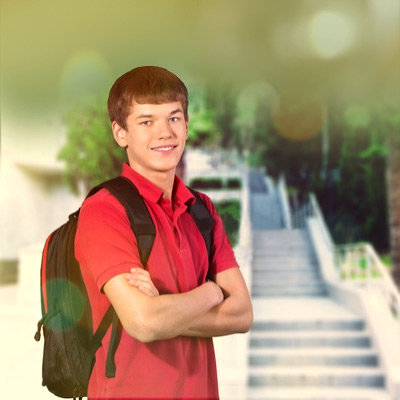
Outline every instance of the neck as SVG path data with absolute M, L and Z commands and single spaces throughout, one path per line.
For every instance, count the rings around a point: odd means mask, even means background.
M 158 187 L 164 192 L 163 197 L 164 198 L 171 200 L 172 196 L 173 187 L 175 178 L 175 169 L 170 171 L 163 172 L 155 171 L 150 172 L 142 169 L 135 166 L 131 166 L 135 171 L 143 176 L 151 182 Z
M 175 173 L 174 173 L 169 176 L 158 176 L 154 177 L 155 179 L 148 178 L 149 180 L 161 189 L 163 190 L 163 198 L 170 200 L 172 199 L 172 194 L 174 183 Z

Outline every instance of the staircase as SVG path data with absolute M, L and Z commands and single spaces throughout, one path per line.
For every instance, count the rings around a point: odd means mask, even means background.
M 318 400 L 338 399 L 355 400 L 390 400 L 384 390 L 385 376 L 379 365 L 379 357 L 372 345 L 371 338 L 363 320 L 338 305 L 326 297 L 281 297 L 255 298 L 254 303 L 255 320 L 250 336 L 248 400 Z
M 316 258 L 312 250 L 311 242 L 305 230 L 279 230 L 277 231 L 267 230 L 261 231 L 253 231 L 253 238 L 252 293 L 253 297 L 276 296 L 318 296 L 325 295 L 326 293 Z
M 253 181 L 259 183 L 251 193 L 253 236 L 252 293 L 255 318 L 250 338 L 248 390 L 246 400 L 331 400 L 335 399 L 356 400 L 389 400 L 385 388 L 385 375 L 379 364 L 379 358 L 364 320 L 331 300 L 327 295 L 310 239 L 305 230 L 286 230 L 279 226 L 281 219 L 278 202 L 275 193 L 260 184 L 259 176 L 253 176 Z M 265 210 L 265 204 L 272 205 L 272 213 Z

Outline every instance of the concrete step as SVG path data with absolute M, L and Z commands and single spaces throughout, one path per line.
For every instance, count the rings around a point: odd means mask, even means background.
M 265 180 L 265 176 L 262 172 L 254 171 L 250 171 L 248 178 L 249 188 L 252 194 L 253 193 L 266 193 L 268 192 L 268 188 Z
M 260 243 L 264 243 L 267 245 L 274 243 L 278 244 L 284 242 L 292 245 L 303 244 L 305 243 L 310 244 L 310 239 L 307 231 L 303 229 L 295 229 L 291 230 L 287 229 L 271 230 L 261 230 L 253 229 L 253 243 L 257 244 Z
M 270 238 L 289 237 L 293 240 L 299 239 L 308 238 L 308 234 L 307 230 L 303 229 L 282 229 L 274 231 L 264 230 L 254 230 L 254 234 L 261 238 Z
M 253 271 L 260 270 L 273 270 L 298 269 L 303 269 L 320 270 L 316 260 L 305 257 L 274 257 L 254 255 L 252 266 Z
M 252 285 L 253 288 L 264 287 L 287 286 L 308 286 L 323 285 L 323 282 L 320 276 L 316 273 L 311 275 L 312 276 L 305 277 L 301 274 L 296 273 L 289 276 L 286 274 L 282 275 L 278 273 L 272 276 L 265 277 L 260 271 L 258 274 L 253 275 L 253 278 Z
M 292 269 L 291 270 L 277 271 L 272 270 L 272 271 L 265 270 L 253 271 L 252 278 L 252 283 L 254 284 L 258 283 L 263 284 L 267 284 L 273 280 L 290 282 L 289 281 L 297 280 L 297 279 L 302 281 L 311 282 L 315 280 L 322 280 L 321 275 L 319 271 L 311 270 L 305 270 L 299 271 Z
M 255 193 L 251 193 L 250 198 L 250 205 L 251 215 L 252 229 L 259 230 L 279 230 L 283 228 L 283 223 L 282 212 L 279 204 L 276 197 L 272 195 L 259 194 Z
M 249 374 L 249 380 L 248 382 L 250 387 L 354 387 L 361 388 L 370 387 L 383 389 L 385 382 L 385 376 L 383 371 L 378 368 L 363 368 L 319 367 L 304 367 L 300 369 L 295 369 L 280 367 L 250 367 Z
M 333 319 L 327 319 L 317 318 L 319 319 L 299 320 L 275 320 L 263 321 L 258 320 L 254 321 L 252 328 L 252 332 L 259 331 L 337 331 L 335 330 L 343 331 L 361 331 L 365 329 L 365 323 L 361 318 Z
M 254 247 L 261 247 L 273 249 L 274 248 L 282 248 L 286 246 L 290 248 L 296 249 L 300 249 L 306 247 L 310 247 L 312 243 L 311 242 L 308 236 L 296 236 L 292 237 L 287 234 L 283 235 L 279 235 L 275 234 L 276 231 L 268 231 L 274 233 L 272 234 L 267 235 L 256 233 L 259 231 L 253 231 L 252 240 Z M 283 230 L 280 232 L 289 232 Z
M 290 367 L 294 368 L 312 366 L 319 366 L 344 367 L 348 368 L 357 367 L 377 367 L 379 359 L 377 353 L 371 349 L 332 349 L 320 348 L 308 349 L 251 349 L 249 355 L 249 365 L 253 366 Z
M 314 298 L 306 297 L 293 299 L 289 297 L 278 297 L 276 298 L 261 298 L 253 299 L 253 303 L 255 322 L 289 323 L 293 322 L 298 323 L 307 322 L 311 320 L 327 321 L 336 320 L 350 320 L 359 319 L 359 316 L 340 305 L 328 297 Z
M 305 262 L 301 263 L 292 262 L 294 263 L 282 263 L 284 264 L 276 263 L 258 263 L 253 265 L 252 273 L 261 275 L 265 273 L 265 274 L 269 275 L 274 274 L 280 274 L 284 275 L 291 274 L 298 274 L 302 276 L 304 274 L 320 274 L 320 269 L 315 265 Z
M 286 235 L 277 237 L 273 236 L 259 236 L 253 232 L 252 241 L 254 247 L 260 247 L 272 249 L 276 248 L 279 249 L 286 247 L 296 250 L 311 246 L 311 240 L 307 237 L 298 237 L 293 239 Z M 269 232 L 275 232 L 274 230 Z
M 249 388 L 246 396 L 246 400 L 393 400 L 385 390 L 372 388 L 336 388 L 332 387 L 326 388 L 297 388 Z
M 252 331 L 250 334 L 250 346 L 261 348 L 322 348 L 369 348 L 371 344 L 370 334 L 364 330 L 362 331 L 345 331 L 341 332 L 335 331 L 308 331 L 292 332 L 288 331 L 256 332 Z
M 326 288 L 322 285 L 305 285 L 301 286 L 293 285 L 284 285 L 280 286 L 267 286 L 253 287 L 251 291 L 251 295 L 255 297 L 267 297 L 271 296 L 278 297 L 284 296 L 289 297 L 301 297 L 308 296 L 306 297 L 315 296 L 320 297 L 326 295 Z
M 310 245 L 304 245 L 304 247 L 291 248 L 284 245 L 280 247 L 274 247 L 274 248 L 263 246 L 253 246 L 253 255 L 259 257 L 264 256 L 269 258 L 276 257 L 288 258 L 288 257 L 309 259 L 311 258 L 315 259 L 315 254 L 313 250 L 308 247 Z

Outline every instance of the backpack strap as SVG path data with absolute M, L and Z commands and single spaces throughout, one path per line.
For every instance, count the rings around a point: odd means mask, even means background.
M 138 247 L 141 263 L 145 268 L 150 255 L 156 234 L 154 225 L 146 205 L 136 186 L 127 178 L 120 176 L 103 183 L 97 186 L 90 191 L 86 198 L 91 196 L 103 188 L 108 190 L 111 194 L 117 198 L 119 202 L 123 205 L 127 213 L 128 218 L 130 222 L 131 228 L 135 235 L 138 243 Z
M 137 240 L 140 259 L 143 267 L 146 267 L 148 259 L 150 255 L 156 234 L 154 225 L 150 215 L 142 197 L 135 186 L 129 179 L 120 176 L 103 183 L 97 186 L 90 191 L 86 198 L 90 197 L 102 189 L 108 190 L 122 204 L 126 211 L 130 224 L 132 230 Z M 114 377 L 116 369 L 114 358 L 121 336 L 122 330 L 122 325 L 112 305 L 111 304 L 102 319 L 94 335 L 90 347 L 93 355 L 101 345 L 102 340 L 110 325 L 112 324 L 111 338 L 106 361 L 106 376 L 110 378 Z
M 210 265 L 212 253 L 211 251 L 212 239 L 212 232 L 214 224 L 214 220 L 210 212 L 205 204 L 199 195 L 197 191 L 189 187 L 188 188 L 194 196 L 196 200 L 193 204 L 188 206 L 188 210 L 196 224 L 205 242 L 207 250 L 209 263 Z

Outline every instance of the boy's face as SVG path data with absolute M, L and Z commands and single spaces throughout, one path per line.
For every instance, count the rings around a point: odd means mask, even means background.
M 140 174 L 146 177 L 150 177 L 156 173 L 174 173 L 177 165 L 182 155 L 188 135 L 188 123 L 185 119 L 181 102 L 171 102 L 173 103 L 155 104 L 141 104 L 133 103 L 131 112 L 126 121 L 127 129 L 123 129 L 114 121 L 112 125 L 115 140 L 121 146 L 127 148 L 128 159 L 131 167 Z

